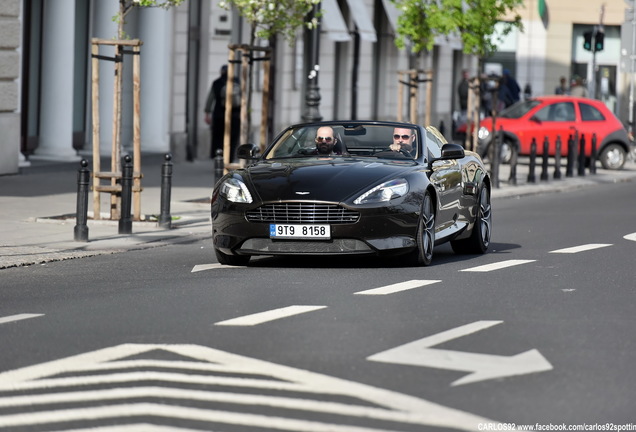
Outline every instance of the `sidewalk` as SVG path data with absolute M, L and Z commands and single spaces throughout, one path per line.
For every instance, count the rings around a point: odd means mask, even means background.
M 214 181 L 214 163 L 213 159 L 190 162 L 173 162 L 170 213 L 173 219 L 171 229 L 162 228 L 155 222 L 133 222 L 132 234 L 118 234 L 119 221 L 115 220 L 92 220 L 92 190 L 88 200 L 88 242 L 78 242 L 74 240 L 74 234 L 77 194 L 77 174 L 80 167 L 79 161 L 67 163 L 44 161 L 35 159 L 17 175 L 0 177 L 0 269 L 68 259 L 156 247 L 171 243 L 188 242 L 211 237 L 209 201 Z M 164 161 L 162 154 L 142 155 L 142 172 L 141 213 L 149 219 L 153 216 L 158 217 L 161 209 L 161 172 Z M 101 210 L 102 216 L 108 218 L 110 194 L 102 193 Z M 64 220 L 61 216 L 71 217 Z
M 132 234 L 118 234 L 118 221 L 88 221 L 88 242 L 74 242 L 74 233 L 77 193 L 77 173 L 80 167 L 79 161 L 63 163 L 35 160 L 18 175 L 0 177 L 0 269 L 105 254 L 158 247 L 163 245 L 211 238 L 209 200 L 214 180 L 214 160 L 173 162 L 170 213 L 173 218 L 172 229 L 160 228 L 156 222 L 133 222 Z M 609 171 L 600 169 L 593 175 L 587 171 L 585 176 L 566 177 L 564 168 L 560 180 L 553 180 L 553 167 L 549 172 L 549 181 L 540 181 L 541 166 L 536 166 L 536 183 L 528 183 L 528 164 L 520 163 L 517 169 L 517 185 L 508 184 L 510 168 L 507 164 L 500 167 L 499 188 L 493 188 L 494 199 L 570 190 L 600 183 L 612 183 L 636 180 L 636 163 L 629 160 L 622 171 Z M 148 218 L 160 215 L 162 154 L 142 155 L 142 174 L 141 212 Z M 102 194 L 102 214 L 108 211 L 108 194 Z M 92 214 L 92 191 L 89 195 L 88 211 Z M 59 218 L 65 215 L 70 218 Z

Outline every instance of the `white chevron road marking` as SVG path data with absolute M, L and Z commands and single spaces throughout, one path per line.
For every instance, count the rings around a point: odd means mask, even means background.
M 0 407 L 12 407 L 10 414 L 0 415 L 0 427 L 45 426 L 64 422 L 117 419 L 121 431 L 132 432 L 144 430 L 136 421 L 139 417 L 152 417 L 154 425 L 165 420 L 167 425 L 180 420 L 196 421 L 302 432 L 376 432 L 381 429 L 356 425 L 357 420 L 368 425 L 369 420 L 394 422 L 390 428 L 400 430 L 400 425 L 425 425 L 470 431 L 476 430 L 478 423 L 493 422 L 488 419 L 411 396 L 351 381 L 234 354 L 197 345 L 125 344 L 20 369 L 0 373 Z M 162 351 L 189 359 L 176 361 L 172 372 L 144 371 L 143 367 L 170 367 L 171 361 L 141 358 L 160 355 Z M 215 377 L 211 371 L 199 376 L 186 369 L 190 363 L 200 363 L 198 370 L 213 369 L 221 374 Z M 289 410 L 315 413 L 312 421 L 305 420 L 298 412 L 290 411 L 290 418 L 281 416 Z M 102 374 L 102 370 L 132 368 L 130 372 Z M 276 395 L 259 394 L 258 389 L 277 389 Z M 197 383 L 197 388 L 178 388 L 178 383 Z M 184 406 L 188 401 L 206 401 L 197 407 Z M 231 387 L 253 388 L 252 392 L 232 391 Z M 333 423 L 334 416 L 347 416 L 341 424 Z M 137 403 L 127 401 L 134 398 L 151 400 Z M 105 388 L 94 388 L 98 381 L 107 384 Z M 164 432 L 160 425 L 148 431 Z M 143 386 L 134 386 L 136 380 L 144 380 Z M 99 432 L 110 432 L 115 429 L 104 427 Z M 26 394 L 28 389 L 38 389 L 32 394 Z M 227 375 L 238 371 L 241 377 Z M 72 407 L 77 400 L 83 407 Z M 330 416 L 321 421 L 320 413 Z M 258 412 L 249 412 L 254 406 Z M 98 371 L 94 376 L 89 371 Z M 17 411 L 22 406 L 25 412 Z

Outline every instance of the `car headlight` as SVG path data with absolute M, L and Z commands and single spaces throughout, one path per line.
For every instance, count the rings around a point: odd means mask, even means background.
M 489 138 L 490 134 L 490 130 L 488 128 L 484 127 L 480 127 L 478 131 L 478 137 L 480 140 L 484 140 Z
M 404 179 L 397 179 L 386 182 L 371 189 L 354 200 L 354 204 L 365 204 L 372 203 L 387 202 L 395 198 L 403 196 L 408 192 L 409 188 L 408 182 Z
M 250 193 L 247 187 L 244 182 L 237 178 L 233 178 L 226 179 L 220 186 L 219 193 L 229 201 L 239 203 L 250 203 L 253 201 Z

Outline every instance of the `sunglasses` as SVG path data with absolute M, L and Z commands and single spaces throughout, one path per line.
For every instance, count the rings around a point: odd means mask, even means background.
M 321 142 L 323 141 L 328 143 L 333 141 L 333 137 L 325 137 L 317 136 L 315 140 L 317 142 Z
M 413 136 L 411 135 L 403 135 L 395 134 L 394 133 L 393 138 L 396 139 L 402 138 L 404 140 L 410 139 Z

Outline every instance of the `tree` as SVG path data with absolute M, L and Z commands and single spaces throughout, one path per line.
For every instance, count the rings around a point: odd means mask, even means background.
M 310 13 L 321 0 L 221 0 L 219 6 L 227 10 L 235 7 L 241 17 L 250 24 L 250 47 L 254 47 L 256 37 L 266 41 L 270 49 L 270 56 L 274 58 L 275 43 L 277 35 L 281 35 L 291 44 L 296 38 L 298 28 L 304 26 L 309 29 L 317 28 L 319 15 L 308 18 Z M 242 112 L 241 119 L 242 136 L 246 135 L 249 130 L 251 121 L 250 117 L 245 118 Z M 247 92 L 247 111 L 251 112 L 252 79 L 248 79 L 249 85 Z M 252 63 L 250 61 L 247 74 L 252 77 Z M 260 136 L 265 140 L 264 126 Z M 273 86 L 274 80 L 270 80 L 270 86 Z M 268 121 L 273 121 L 270 116 Z M 262 141 L 261 145 L 266 144 Z
M 119 11 L 117 15 L 113 17 L 113 21 L 117 22 L 118 26 L 118 32 L 117 36 L 120 40 L 125 38 L 125 33 L 123 29 L 126 15 L 135 7 L 160 7 L 166 9 L 175 6 L 177 6 L 186 0 L 119 0 Z
M 318 25 L 317 16 L 310 21 L 306 20 L 309 13 L 320 0 L 222 0 L 218 6 L 228 10 L 234 5 L 241 16 L 251 24 L 251 34 L 252 44 L 255 37 L 267 40 L 277 35 L 281 35 L 291 43 L 295 38 L 298 28 L 304 25 L 311 29 Z
M 520 15 L 515 14 L 512 21 L 505 22 L 503 34 L 495 36 L 495 25 L 503 21 L 503 18 L 517 7 L 523 4 L 523 0 L 391 0 L 401 12 L 398 21 L 396 44 L 399 48 L 404 48 L 408 40 L 411 45 L 411 50 L 415 53 L 419 53 L 425 50 L 429 51 L 434 47 L 435 37 L 453 34 L 459 34 L 463 43 L 463 52 L 483 58 L 496 51 L 498 42 L 514 28 L 522 28 Z

